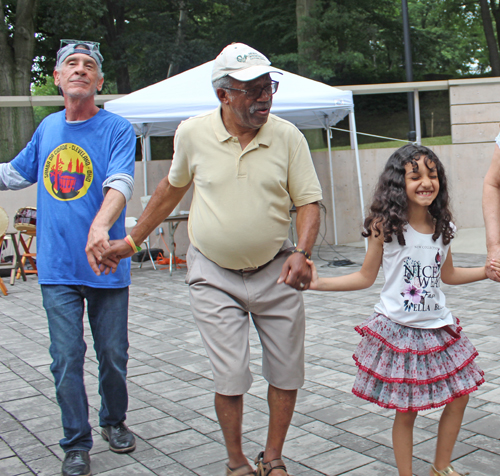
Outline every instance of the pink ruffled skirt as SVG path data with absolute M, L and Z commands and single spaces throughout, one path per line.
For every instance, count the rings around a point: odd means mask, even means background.
M 461 396 L 471 393 L 484 383 L 484 373 L 474 361 L 478 354 L 471 342 L 461 331 L 458 319 L 455 325 L 434 329 L 422 329 L 403 326 L 392 321 L 383 315 L 375 313 L 360 326 L 356 327 L 362 338 L 353 356 L 358 369 L 352 392 L 357 396 L 383 407 L 403 411 L 420 411 L 442 406 Z

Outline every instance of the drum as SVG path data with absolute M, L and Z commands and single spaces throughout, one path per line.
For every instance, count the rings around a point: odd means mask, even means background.
M 19 231 L 29 234 L 36 234 L 36 216 L 37 212 L 36 208 L 32 207 L 25 207 L 19 209 L 16 213 L 14 219 L 14 228 Z
M 0 207 L 0 237 L 1 237 L 6 233 L 8 226 L 8 216 L 4 209 Z

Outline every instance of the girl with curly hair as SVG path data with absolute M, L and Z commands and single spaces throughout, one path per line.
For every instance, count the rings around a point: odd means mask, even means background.
M 397 410 L 393 427 L 393 447 L 399 476 L 412 476 L 413 427 L 418 411 L 445 406 L 439 422 L 437 445 L 434 462 L 430 469 L 430 476 L 460 476 L 451 465 L 452 451 L 458 435 L 470 393 L 484 382 L 483 372 L 474 361 L 477 351 L 462 331 L 459 322 L 445 305 L 445 297 L 440 288 L 440 282 L 456 285 L 486 279 L 485 268 L 459 268 L 454 266 L 449 247 L 455 231 L 450 211 L 447 181 L 443 165 L 435 154 L 426 147 L 408 144 L 402 147 L 391 155 L 379 179 L 369 214 L 365 221 L 363 236 L 368 237 L 368 249 L 360 271 L 341 277 L 319 278 L 313 263 L 308 260 L 314 275 L 309 289 L 327 291 L 347 291 L 369 288 L 374 282 L 382 264 L 385 280 L 380 299 L 372 316 L 355 329 L 363 336 L 353 357 L 358 368 L 353 390 L 354 394 L 382 407 Z

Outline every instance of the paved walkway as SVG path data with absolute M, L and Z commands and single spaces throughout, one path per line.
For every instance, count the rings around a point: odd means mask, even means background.
M 214 411 L 211 373 L 201 340 L 189 310 L 188 293 L 183 270 L 168 276 L 168 272 L 148 269 L 134 269 L 130 306 L 130 352 L 129 375 L 130 405 L 127 422 L 139 438 L 136 451 L 128 455 L 117 455 L 110 452 L 98 433 L 97 366 L 88 325 L 85 334 L 89 346 L 85 368 L 95 444 L 91 454 L 94 475 L 223 476 L 225 451 Z M 392 413 L 356 398 L 350 392 L 356 369 L 351 356 L 359 338 L 353 327 L 370 314 L 383 282 L 381 275 L 372 289 L 350 293 L 305 292 L 308 322 L 306 341 L 306 382 L 300 394 L 284 453 L 291 474 L 298 476 L 378 476 L 397 475 L 391 445 Z M 48 329 L 36 277 L 29 277 L 27 283 L 17 282 L 6 297 L 0 296 L 0 476 L 33 475 L 53 476 L 60 474 L 62 453 L 57 443 L 62 434 L 50 369 Z M 447 287 L 448 304 L 461 319 L 467 333 L 481 354 L 478 361 L 486 373 L 487 382 L 471 398 L 454 456 L 458 470 L 470 471 L 473 476 L 498 476 L 500 469 L 500 330 L 498 307 L 499 286 L 485 281 L 465 286 Z M 256 332 L 251 331 L 251 365 L 256 380 L 245 400 L 244 449 L 248 457 L 254 457 L 263 447 L 267 422 L 266 383 L 260 376 L 260 347 Z M 434 450 L 439 411 L 427 411 L 416 422 L 414 471 L 417 476 L 427 476 Z M 343 275 L 359 268 L 365 252 L 358 247 L 336 247 L 344 256 L 358 264 L 348 267 L 321 267 L 321 275 Z M 456 254 L 454 263 L 465 266 L 482 265 L 484 255 Z M 322 257 L 331 259 L 333 254 L 323 250 Z

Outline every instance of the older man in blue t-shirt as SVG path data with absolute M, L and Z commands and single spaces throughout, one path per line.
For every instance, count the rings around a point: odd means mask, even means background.
M 132 195 L 136 141 L 133 129 L 127 121 L 95 106 L 94 96 L 103 86 L 102 59 L 97 42 L 63 40 L 54 72 L 55 83 L 64 95 L 65 109 L 44 119 L 23 151 L 8 164 L 0 164 L 0 190 L 25 188 L 37 182 L 37 265 L 45 309 L 47 313 L 51 341 L 50 350 L 53 361 L 51 368 L 55 382 L 57 399 L 61 409 L 64 435 L 59 444 L 66 453 L 62 468 L 62 476 L 87 476 L 91 474 L 89 452 L 93 444 L 88 416 L 88 405 L 83 378 L 83 369 L 86 347 L 83 337 L 83 317 L 85 299 L 99 365 L 99 391 L 101 398 L 99 417 L 102 434 L 113 452 L 124 453 L 135 450 L 135 439 L 124 423 L 128 404 L 126 373 L 128 354 L 127 320 L 128 316 L 128 287 L 130 283 L 130 260 L 122 260 L 114 273 L 109 273 L 111 263 L 100 259 L 110 239 L 124 236 L 125 205 Z

